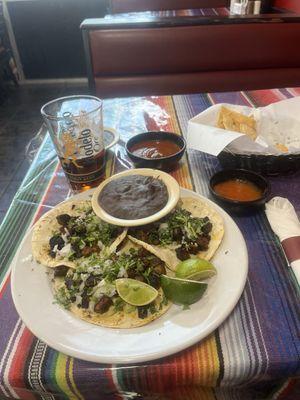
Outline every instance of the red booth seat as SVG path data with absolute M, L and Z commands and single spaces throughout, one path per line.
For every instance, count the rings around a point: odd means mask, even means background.
M 291 11 L 300 13 L 300 1 L 298 0 L 275 0 L 274 2 L 274 6 L 280 8 L 285 9 Z
M 231 18 L 217 17 L 213 20 L 196 17 L 188 18 L 164 18 L 149 22 L 88 20 L 82 23 L 91 91 L 102 97 L 109 97 L 135 95 L 154 95 L 217 91 L 246 90 L 277 87 L 300 86 L 300 53 L 297 46 L 300 41 L 300 19 L 296 17 L 281 17 L 272 18 Z

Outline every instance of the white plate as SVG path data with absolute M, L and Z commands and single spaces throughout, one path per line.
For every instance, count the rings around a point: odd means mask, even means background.
M 241 295 L 246 281 L 248 268 L 248 260 L 246 244 L 240 231 L 229 215 L 211 201 L 185 189 L 181 189 L 181 196 L 199 197 L 205 200 L 219 212 L 224 219 L 225 231 L 223 242 L 214 257 L 213 262 L 218 271 L 217 278 L 209 287 L 204 297 L 198 302 L 192 305 L 190 309 L 183 311 L 181 307 L 173 305 L 168 312 L 158 319 L 145 326 L 131 329 L 119 329 L 103 328 L 90 324 L 79 319 L 53 302 L 53 295 L 49 278 L 44 267 L 28 259 L 31 249 L 31 231 L 26 235 L 14 260 L 11 282 L 13 299 L 17 310 L 27 327 L 39 338 L 53 348 L 71 356 L 90 361 L 106 363 L 134 363 L 148 361 L 172 354 L 191 346 L 205 337 L 213 331 L 224 321 L 234 308 Z M 81 198 L 87 198 L 89 191 L 75 196 Z

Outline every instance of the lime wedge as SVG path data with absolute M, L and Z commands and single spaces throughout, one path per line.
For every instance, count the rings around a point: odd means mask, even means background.
M 198 301 L 203 295 L 208 285 L 207 283 L 177 278 L 164 275 L 161 275 L 161 283 L 163 291 L 166 297 L 171 301 L 176 304 L 183 305 L 190 305 Z
M 215 267 L 209 261 L 202 259 L 196 258 L 194 259 L 190 259 L 183 261 L 177 265 L 176 269 L 175 276 L 182 279 L 187 279 L 191 280 L 198 281 L 210 278 L 215 275 L 216 275 L 217 271 Z
M 140 281 L 128 278 L 122 278 L 115 281 L 116 288 L 119 295 L 125 302 L 135 306 L 141 306 L 146 305 L 154 301 L 158 294 L 158 292 L 156 289 L 149 285 Z

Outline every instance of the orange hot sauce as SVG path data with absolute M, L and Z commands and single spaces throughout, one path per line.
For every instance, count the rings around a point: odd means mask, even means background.
M 240 179 L 231 179 L 226 181 L 215 184 L 213 188 L 215 192 L 219 195 L 223 197 L 231 200 L 244 201 L 252 201 L 260 199 L 262 196 L 262 190 L 253 183 L 249 181 Z

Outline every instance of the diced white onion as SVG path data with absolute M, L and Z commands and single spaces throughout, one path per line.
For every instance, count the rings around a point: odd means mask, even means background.
M 100 266 L 97 266 L 97 268 L 95 268 L 94 273 L 98 275 L 101 274 L 102 274 L 103 270 Z
M 61 236 L 65 243 L 66 245 L 68 242 L 68 235 L 66 234 L 62 234 Z
M 113 263 L 113 261 L 111 260 L 106 260 L 104 263 L 104 267 L 107 267 L 112 265 Z
M 71 244 L 69 243 L 70 244 L 66 244 L 61 250 L 57 250 L 57 254 L 62 257 L 66 256 L 70 253 L 71 249 Z
M 94 307 L 96 303 L 95 302 L 95 301 L 90 300 L 89 305 L 89 309 L 90 311 L 94 311 Z
M 168 224 L 166 223 L 161 223 L 159 226 L 159 230 L 166 229 L 168 228 Z
M 118 278 L 122 278 L 122 277 L 126 278 L 128 277 L 126 269 L 122 266 L 119 271 L 117 276 Z
M 93 296 L 97 297 L 101 294 L 108 295 L 106 296 L 111 297 L 115 295 L 116 293 L 115 285 L 111 283 L 106 282 L 105 279 L 102 279 L 97 285 L 94 289 Z
M 82 301 L 82 296 L 78 294 L 76 296 L 75 304 L 77 305 L 81 303 Z

